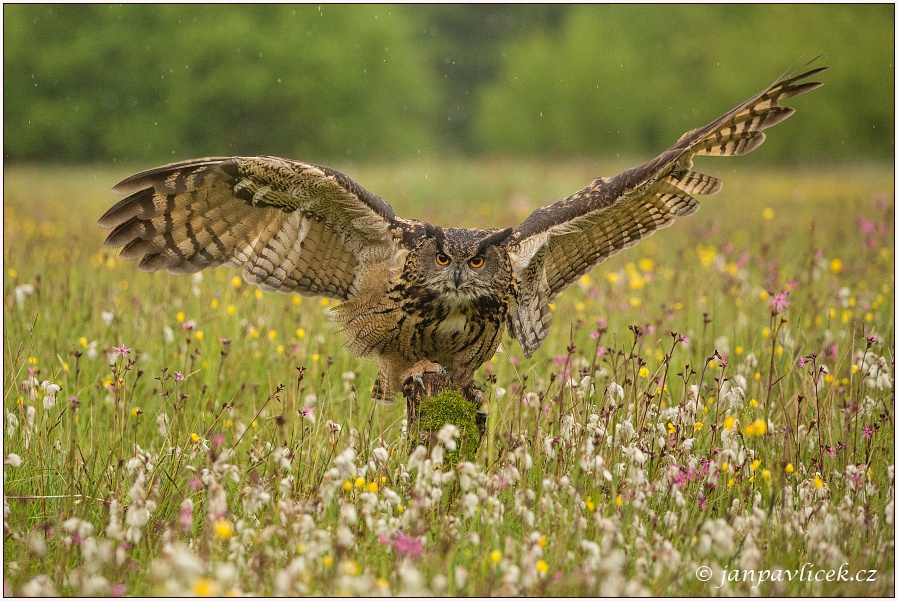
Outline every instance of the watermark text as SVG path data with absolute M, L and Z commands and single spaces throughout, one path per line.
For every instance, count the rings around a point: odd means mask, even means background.
M 752 582 L 752 588 L 757 588 L 766 582 L 876 582 L 878 570 L 874 569 L 866 569 L 851 571 L 846 561 L 837 569 L 821 569 L 810 563 L 806 563 L 800 567 L 792 570 L 780 569 L 764 569 L 757 570 L 731 569 L 729 564 L 720 571 L 719 582 L 714 588 L 721 589 L 726 583 Z M 703 582 L 718 581 L 714 576 L 712 568 L 705 566 L 699 566 L 695 573 L 697 579 Z

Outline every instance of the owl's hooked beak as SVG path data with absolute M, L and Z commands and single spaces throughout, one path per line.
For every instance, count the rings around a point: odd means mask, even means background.
M 461 268 L 457 268 L 454 270 L 454 274 L 453 277 L 455 286 L 457 289 L 460 285 L 462 277 L 462 272 Z

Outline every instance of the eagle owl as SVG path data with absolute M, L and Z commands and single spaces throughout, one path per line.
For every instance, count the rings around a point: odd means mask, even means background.
M 149 170 L 124 179 L 114 190 L 127 196 L 102 216 L 98 225 L 113 229 L 104 243 L 121 249 L 123 259 L 140 259 L 139 270 L 187 274 L 223 264 L 242 268 L 244 279 L 266 290 L 323 296 L 342 301 L 332 313 L 352 352 L 376 360 L 380 371 L 372 396 L 383 402 L 393 401 L 407 377 L 440 368 L 459 386 L 471 380 L 477 368 L 494 355 L 505 327 L 528 357 L 540 347 L 551 327 L 550 301 L 600 262 L 699 208 L 694 195 L 715 194 L 722 186 L 717 178 L 692 170 L 694 156 L 735 156 L 750 152 L 763 142 L 765 129 L 789 117 L 795 111 L 779 101 L 814 90 L 822 83 L 805 81 L 825 68 L 817 68 L 795 76 L 788 75 L 712 122 L 683 135 L 675 145 L 648 162 L 609 178 L 599 177 L 577 193 L 533 212 L 520 226 L 503 230 L 444 228 L 397 216 L 389 204 L 345 175 L 327 167 L 269 156 L 194 159 Z

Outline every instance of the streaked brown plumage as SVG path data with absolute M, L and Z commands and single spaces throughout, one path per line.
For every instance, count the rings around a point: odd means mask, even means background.
M 387 203 L 335 169 L 274 157 L 208 158 L 173 164 L 136 174 L 117 185 L 114 191 L 129 195 L 100 218 L 99 226 L 112 228 L 105 245 L 122 248 L 121 257 L 140 260 L 139 269 L 184 274 L 219 265 L 242 267 L 244 279 L 265 289 L 325 296 L 344 301 L 333 310 L 335 320 L 353 353 L 374 358 L 381 368 L 375 398 L 391 401 L 407 377 L 441 365 L 460 386 L 472 378 L 476 369 L 496 352 L 504 325 L 528 357 L 540 347 L 551 326 L 550 300 L 599 263 L 699 207 L 693 195 L 718 193 L 720 180 L 691 170 L 694 156 L 735 156 L 748 153 L 763 142 L 765 129 L 789 117 L 795 109 L 779 106 L 779 101 L 811 91 L 823 84 L 805 81 L 825 68 L 817 68 L 796 76 L 784 76 L 762 92 L 707 125 L 684 134 L 674 146 L 651 161 L 610 178 L 596 178 L 585 188 L 532 214 L 514 230 L 445 229 L 398 217 Z

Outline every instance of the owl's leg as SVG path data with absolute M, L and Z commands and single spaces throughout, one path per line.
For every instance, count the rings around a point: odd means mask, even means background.
M 399 357 L 387 355 L 381 355 L 377 359 L 380 370 L 372 391 L 371 398 L 381 404 L 391 404 L 395 402 L 395 397 L 402 389 L 402 385 L 406 378 L 410 367 L 408 362 Z

